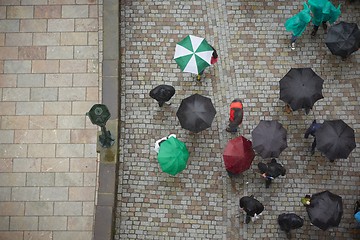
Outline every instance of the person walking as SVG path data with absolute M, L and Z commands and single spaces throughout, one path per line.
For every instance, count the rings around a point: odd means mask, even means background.
M 246 224 L 250 223 L 251 219 L 253 222 L 260 217 L 258 216 L 263 212 L 264 208 L 263 204 L 261 203 L 256 199 L 255 199 L 253 195 L 249 196 L 245 196 L 241 198 L 239 202 L 240 206 L 240 208 L 244 210 L 246 213 L 246 218 L 245 222 Z
M 270 163 L 265 164 L 265 163 L 260 162 L 259 164 L 258 162 L 258 168 L 260 171 L 261 175 L 265 180 L 265 184 L 266 188 L 269 188 L 272 181 L 274 179 L 281 175 L 281 176 L 285 176 L 286 172 L 286 170 L 281 164 L 277 163 L 276 159 L 274 158 L 273 158 Z
M 305 194 L 305 197 L 301 198 L 300 202 L 301 200 L 301 202 L 305 207 L 310 206 L 311 200 L 311 196 L 307 194 L 306 196 Z
M 306 139 L 310 136 L 308 135 L 312 135 L 314 138 L 311 148 L 311 154 L 312 156 L 315 152 L 316 145 L 316 141 L 315 132 L 320 128 L 322 124 L 316 122 L 316 120 L 313 120 L 312 124 L 310 126 L 306 131 L 304 137 Z
M 282 231 L 285 231 L 286 235 L 288 239 L 291 239 L 291 230 L 300 228 L 303 226 L 304 220 L 299 216 L 294 213 L 283 213 L 278 216 L 278 223 Z
M 218 60 L 218 56 L 217 52 L 213 46 L 210 47 L 214 50 L 213 51 L 210 64 L 212 65 L 216 63 Z M 197 76 L 197 80 L 200 81 L 201 79 L 201 77 L 204 72 L 204 70 L 200 72 Z
M 230 105 L 230 114 L 228 127 L 226 129 L 227 132 L 233 133 L 237 132 L 239 126 L 242 122 L 243 118 L 243 106 L 242 101 L 238 98 L 237 98 L 233 100 Z
M 312 21 L 314 25 L 311 34 L 314 37 L 316 34 L 321 23 L 324 30 L 324 33 L 327 33 L 327 27 L 328 29 L 327 23 L 328 21 L 331 25 L 333 23 L 337 20 L 341 13 L 340 8 L 341 4 L 336 8 L 330 1 L 326 0 L 309 0 L 308 2 L 310 6 L 310 9 L 313 14 L 313 18 Z
M 285 22 L 285 27 L 287 31 L 292 32 L 292 35 L 290 43 L 292 51 L 293 50 L 295 50 L 295 41 L 296 41 L 298 37 L 300 37 L 305 30 L 307 25 L 310 21 L 311 19 L 310 10 L 306 2 L 303 3 L 304 9 L 297 14 L 290 18 Z
M 159 105 L 159 107 L 161 107 L 168 101 L 172 98 L 175 93 L 175 88 L 169 85 L 159 85 L 150 91 L 149 96 L 157 101 Z M 166 104 L 169 105 L 171 105 L 171 103 Z

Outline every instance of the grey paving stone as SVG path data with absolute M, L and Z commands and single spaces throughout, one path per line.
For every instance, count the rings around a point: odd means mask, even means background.
M 25 215 L 30 216 L 37 216 L 46 215 L 48 216 L 53 214 L 53 202 L 26 202 L 25 205 Z M 41 219 L 40 220 L 41 222 Z
M 55 202 L 54 205 L 54 215 L 72 216 L 75 215 L 81 215 L 82 211 L 82 203 L 80 202 Z
M 57 186 L 56 188 L 54 187 L 40 187 L 40 200 L 43 201 L 64 201 L 68 200 L 68 187 L 61 187 Z

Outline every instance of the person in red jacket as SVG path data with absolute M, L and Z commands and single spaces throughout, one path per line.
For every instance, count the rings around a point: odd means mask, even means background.
M 230 111 L 229 124 L 225 131 L 233 133 L 237 132 L 238 126 L 242 123 L 243 117 L 243 106 L 242 102 L 239 98 L 235 98 L 230 105 Z

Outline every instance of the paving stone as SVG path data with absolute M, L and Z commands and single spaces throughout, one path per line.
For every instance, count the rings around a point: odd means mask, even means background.
M 57 124 L 57 120 L 56 116 L 30 116 L 29 121 L 29 128 L 32 129 L 55 129 Z
M 27 173 L 26 184 L 28 186 L 54 186 L 55 181 L 55 177 L 54 173 Z
M 39 47 L 33 46 L 29 46 L 27 47 L 19 47 L 19 59 L 35 60 L 36 59 L 45 59 L 46 47 Z
M 58 95 L 58 89 L 56 88 L 46 88 L 42 87 L 44 88 L 31 88 L 30 96 L 30 100 L 33 101 L 49 102 L 53 101 L 57 101 Z
M 95 130 L 79 130 L 73 129 L 75 130 L 71 130 L 71 143 L 96 143 L 97 141 L 97 131 Z M 88 160 L 89 159 L 85 159 L 84 161 Z
M 28 216 L 33 216 L 52 215 L 53 213 L 53 203 L 51 202 L 26 202 L 25 205 L 25 215 Z M 51 230 L 49 229 L 41 229 L 41 222 L 42 218 L 39 218 L 39 228 L 42 230 Z M 60 218 L 59 220 L 59 226 L 60 224 Z
M 26 129 L 28 130 L 15 130 L 15 135 L 14 142 L 17 143 L 41 143 L 42 141 L 41 137 L 42 135 L 42 130 L 32 130 Z
M 5 88 L 10 87 L 8 88 L 12 88 L 16 87 L 17 83 L 16 85 L 17 75 L 15 74 L 3 74 L 0 78 L 1 84 L 0 82 L 0 87 Z
M 73 83 L 74 86 L 98 86 L 99 84 L 99 78 L 97 74 L 89 73 L 82 73 L 78 74 L 74 74 L 74 78 Z
M 29 144 L 28 147 L 28 157 L 55 157 L 55 144 L 47 144 L 43 143 L 41 144 Z
M 22 202 L 0 202 L 0 206 L 2 207 L 2 211 L 0 213 L 1 216 L 10 216 L 23 215 L 24 213 L 24 203 Z
M 98 47 L 96 46 L 75 46 L 74 51 L 74 58 L 77 59 L 97 59 L 98 57 Z
M 42 87 L 44 86 L 45 78 L 44 74 L 17 74 L 17 86 L 20 87 Z
M 41 18 L 48 19 L 57 18 L 61 18 L 61 6 L 57 5 L 45 5 L 41 6 L 35 6 L 34 9 L 34 18 Z
M 31 71 L 31 61 L 25 60 L 5 60 L 4 63 L 4 73 L 30 73 Z
M 7 217 L 0 217 L 0 231 L 8 230 L 9 228 L 10 221 L 10 217 L 6 216 Z
M 2 119 L 1 124 L 1 128 L 4 129 L 28 129 L 29 125 L 29 117 L 27 116 L 3 116 Z
M 83 174 L 81 173 L 56 173 L 55 176 L 55 186 L 82 186 L 83 184 Z
M 92 235 L 92 232 L 90 231 L 55 231 L 53 235 L 53 240 L 71 239 L 84 240 L 86 240 L 91 239 Z
M 64 201 L 68 200 L 68 188 L 66 187 L 55 187 L 57 188 L 51 187 L 40 187 L 40 201 Z
M 48 32 L 70 32 L 74 31 L 74 19 L 49 19 L 48 22 Z
M 36 46 L 56 46 L 60 45 L 60 33 L 34 33 L 33 36 L 33 45 Z
M 41 169 L 42 172 L 68 172 L 69 170 L 69 159 L 67 158 L 42 158 Z
M 0 156 L 1 158 L 20 157 L 26 157 L 27 155 L 27 146 L 24 144 L 1 144 L 0 147 Z
M 4 88 L 3 91 L 3 101 L 28 101 L 30 96 L 30 89 L 28 88 Z
M 0 31 L 1 32 L 18 32 L 20 27 L 20 21 L 18 20 L 1 20 Z
M 67 226 L 67 217 L 62 217 L 58 216 L 54 217 L 50 216 L 42 216 L 44 217 L 39 217 L 39 229 L 42 230 L 66 230 Z M 53 204 L 52 202 L 51 204 Z
M 16 47 L 0 47 L 0 59 L 4 59 L 4 60 L 6 59 L 10 60 L 11 59 L 18 59 L 18 48 Z
M 82 203 L 80 202 L 55 202 L 54 205 L 54 215 L 63 215 L 68 216 L 77 215 L 81 215 L 82 209 Z
M 81 87 L 77 87 L 67 88 L 64 87 L 59 89 L 59 101 L 83 101 L 85 100 L 86 88 Z
M 17 102 L 16 105 L 16 115 L 42 115 L 43 113 L 43 103 L 41 102 Z
M 24 231 L 24 240 L 31 240 L 35 239 L 40 240 L 52 240 L 52 232 L 50 231 Z M 39 220 L 40 221 L 42 217 L 40 217 Z M 39 229 L 40 227 L 40 222 L 39 224 Z
M 40 172 L 41 159 L 39 158 L 17 158 L 13 160 L 13 172 Z
M 14 216 L 10 217 L 10 230 L 37 230 L 38 228 L 38 217 L 31 217 L 17 216 Z
M 2 110 L 0 114 L 0 116 L 3 115 L 14 115 L 15 113 L 15 102 L 0 102 L 0 107 Z
M 7 18 L 12 19 L 33 18 L 33 7 L 31 6 L 10 6 L 8 7 L 7 8 Z
M 86 18 L 88 17 L 89 7 L 88 5 L 76 5 L 78 6 L 71 5 L 67 5 L 69 6 L 64 5 L 63 7 L 62 5 L 62 18 Z
M 37 187 L 13 187 L 12 190 L 11 200 L 14 201 L 38 201 L 39 199 L 39 188 Z
M 22 19 L 24 20 L 20 20 L 20 32 L 46 32 L 47 28 L 47 21 L 44 19 Z
M 3 202 L 10 201 L 11 197 L 11 188 L 9 187 L 0 187 L 0 201 Z M 4 230 L 3 228 L 2 230 Z
M 85 18 L 83 19 L 75 19 L 75 31 L 79 32 L 84 31 L 97 31 L 98 29 L 98 19 L 96 18 Z
M 68 230 L 72 231 L 75 230 L 87 230 L 91 231 L 92 229 L 93 221 L 93 217 L 81 216 L 83 217 L 70 217 L 72 216 L 68 217 Z
M 21 0 L 21 5 L 43 5 L 47 4 L 47 0 Z
M 55 73 L 59 72 L 59 60 L 33 60 L 32 63 L 32 73 Z
M 46 74 L 45 82 L 45 86 L 50 87 L 61 87 L 72 86 L 72 74 Z
M 47 59 L 73 59 L 74 57 L 74 51 L 72 46 L 55 46 L 51 47 L 48 47 L 47 50 Z
M 64 32 L 66 33 L 61 33 L 61 45 L 86 45 L 88 40 L 87 37 L 87 33 L 85 32 Z
M 0 130 L 0 143 L 13 143 L 14 141 L 14 131 L 12 130 Z
M 92 187 L 69 187 L 69 201 L 92 201 L 95 199 L 95 195 L 94 188 Z
M 59 116 L 58 119 L 58 128 L 61 129 L 83 129 L 85 125 L 85 116 Z
M 21 231 L 2 231 L 1 234 L 2 239 L 7 240 L 18 239 L 22 239 L 23 237 L 23 232 Z
M 84 145 L 82 144 L 57 144 L 56 155 L 56 157 L 83 157 L 84 155 Z
M 85 60 L 60 60 L 60 72 L 63 73 L 85 73 L 87 69 L 87 61 Z
M 57 130 L 44 130 L 43 133 L 43 142 L 50 143 L 70 143 L 70 130 L 59 130 L 55 129 Z
M 12 33 L 7 33 L 6 35 L 5 42 L 5 46 L 31 46 L 33 42 L 33 34 L 31 33 L 19 33 L 16 32 Z

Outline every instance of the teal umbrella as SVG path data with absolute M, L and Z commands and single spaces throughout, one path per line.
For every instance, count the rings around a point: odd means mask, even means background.
M 176 138 L 174 137 L 170 137 L 165 141 L 161 143 L 158 155 L 158 160 L 160 167 L 162 170 L 164 172 L 174 176 L 186 168 L 186 165 L 189 157 L 189 153 L 184 143 Z
M 198 37 L 191 35 L 189 35 L 178 43 L 176 45 L 174 57 L 175 60 L 183 72 L 188 72 L 198 74 L 204 70 L 207 67 L 211 65 L 211 60 L 213 49 L 204 38 Z

